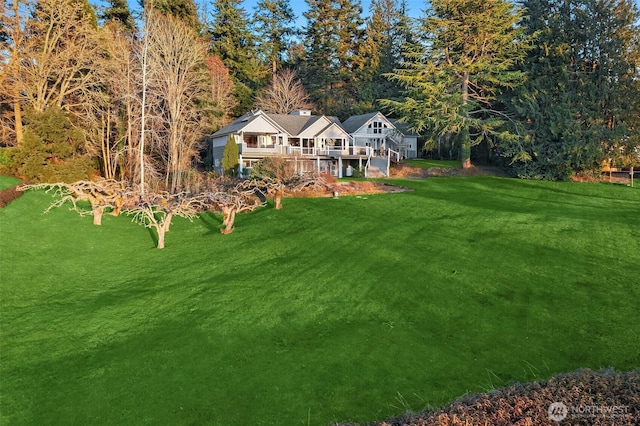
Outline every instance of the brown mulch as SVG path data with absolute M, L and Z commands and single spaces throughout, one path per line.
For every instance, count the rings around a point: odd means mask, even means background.
M 467 169 L 463 169 L 450 167 L 433 167 L 426 169 L 409 165 L 410 164 L 400 163 L 394 165 L 391 169 L 391 177 L 415 179 L 423 179 L 431 177 L 450 177 L 467 176 L 490 175 L 504 177 L 508 177 L 507 173 L 501 169 L 496 167 L 482 166 L 473 166 Z
M 519 383 L 487 393 L 466 395 L 443 409 L 416 414 L 408 414 L 401 417 L 370 424 L 377 426 L 463 426 L 480 425 L 503 426 L 519 425 L 524 426 L 551 425 L 594 425 L 627 426 L 640 424 L 640 369 L 629 372 L 617 372 L 611 369 L 595 371 L 588 369 L 582 369 L 569 373 L 557 375 L 549 380 L 523 384 Z M 551 416 L 565 416 L 560 422 L 556 422 Z
M 23 184 L 23 182 L 15 186 L 10 187 L 0 191 L 0 208 L 6 207 L 10 202 L 23 195 L 23 191 L 18 190 L 17 187 Z
M 413 191 L 413 189 L 384 182 L 370 181 L 349 181 L 347 182 L 335 182 L 330 184 L 324 189 L 320 191 L 309 189 L 289 195 L 296 197 L 328 197 L 354 195 L 362 195 L 386 193 L 393 193 Z

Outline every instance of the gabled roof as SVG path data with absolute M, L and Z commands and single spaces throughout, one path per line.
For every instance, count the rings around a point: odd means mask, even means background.
M 305 137 L 313 137 L 326 131 L 332 126 L 336 126 L 343 130 L 348 134 L 352 134 L 356 132 L 377 116 L 386 121 L 394 128 L 405 135 L 419 136 L 412 132 L 405 123 L 398 123 L 397 120 L 389 120 L 381 112 L 374 112 L 350 117 L 343 124 L 335 117 L 318 115 L 267 114 L 260 110 L 250 112 L 240 117 L 230 124 L 215 132 L 212 136 L 217 137 L 240 133 L 249 127 L 255 120 L 264 120 L 263 124 L 255 123 L 261 126 L 267 125 L 272 127 L 272 132 L 276 132 L 285 133 L 291 137 L 300 137 L 304 134 L 306 130 L 312 130 L 313 134 Z
M 341 125 L 347 132 L 351 134 L 355 133 L 376 117 L 378 117 L 382 120 L 387 122 L 393 127 L 394 127 L 393 123 L 388 119 L 380 112 L 376 110 L 376 112 L 369 113 L 350 117 Z
M 378 112 L 369 113 L 350 117 L 342 123 L 342 127 L 350 134 L 355 132 L 363 126 L 370 120 L 378 114 Z
M 262 110 L 257 111 L 252 111 L 240 117 L 228 125 L 220 129 L 211 135 L 212 137 L 216 137 L 239 133 L 240 132 L 253 122 L 259 119 L 266 119 L 274 128 L 285 134 L 286 130 L 266 114 Z
M 217 137 L 239 133 L 247 128 L 255 121 L 261 119 L 265 120 L 276 129 L 282 133 L 286 133 L 291 137 L 296 137 L 302 134 L 306 130 L 316 124 L 321 124 L 319 128 L 324 130 L 334 123 L 340 125 L 339 121 L 334 117 L 303 115 L 279 114 L 268 114 L 258 110 L 246 114 L 240 117 L 233 122 L 214 133 L 211 137 Z M 324 125 L 319 122 L 324 122 Z
M 349 133 L 345 131 L 345 129 L 341 126 L 339 122 L 334 121 L 330 121 L 330 123 L 319 132 L 318 131 L 317 135 L 325 137 L 338 138 L 342 137 L 349 138 Z
M 283 114 L 268 114 L 266 115 L 285 130 L 289 135 L 293 137 L 297 136 L 314 123 L 323 118 L 325 116 L 306 116 Z

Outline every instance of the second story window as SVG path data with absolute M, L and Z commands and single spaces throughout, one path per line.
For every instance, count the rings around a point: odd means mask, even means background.
M 383 123 L 378 121 L 373 121 L 375 122 L 370 123 L 368 127 L 371 129 L 373 134 L 382 134 L 383 132 L 383 128 L 385 127 Z

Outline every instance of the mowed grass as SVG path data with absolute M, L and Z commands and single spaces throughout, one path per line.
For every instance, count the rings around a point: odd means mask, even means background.
M 628 370 L 640 367 L 640 190 L 618 185 L 535 182 L 483 176 L 470 178 L 434 178 L 423 181 L 399 181 L 414 192 L 333 199 L 285 199 L 283 211 L 266 208 L 238 217 L 233 235 L 219 235 L 220 218 L 208 214 L 192 222 L 175 219 L 164 250 L 155 250 L 153 234 L 124 217 L 105 216 L 102 227 L 62 207 L 42 216 L 52 197 L 42 192 L 29 192 L 0 211 L 1 300 L 0 407 L 2 424 L 107 424 L 326 425 L 332 422 L 366 422 L 445 403 L 467 392 L 484 391 L 516 381 L 538 380 L 583 367 Z
M 434 167 L 445 168 L 461 168 L 461 162 L 458 160 L 440 160 L 424 159 L 418 158 L 420 159 L 408 159 L 403 161 L 412 166 L 427 169 Z

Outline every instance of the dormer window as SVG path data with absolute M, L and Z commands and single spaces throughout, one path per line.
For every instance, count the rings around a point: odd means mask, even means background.
M 382 132 L 383 127 L 387 127 L 381 122 L 379 121 L 375 121 L 371 123 L 367 126 L 371 129 L 373 129 L 373 134 L 381 134 Z

